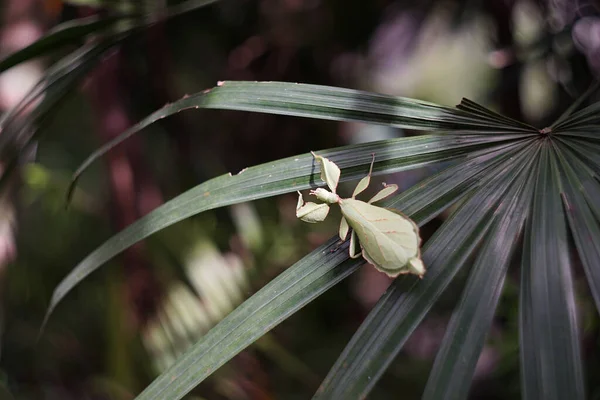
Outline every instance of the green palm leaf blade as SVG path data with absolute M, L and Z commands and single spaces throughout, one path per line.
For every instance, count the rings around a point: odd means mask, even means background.
M 485 183 L 487 179 L 499 170 L 506 161 L 518 156 L 526 140 L 498 145 L 493 148 L 484 149 L 474 152 L 455 166 L 449 167 L 427 179 L 420 182 L 390 201 L 385 205 L 397 208 L 410 215 L 412 219 L 419 220 L 423 224 L 430 221 L 431 217 L 436 215 L 447 208 L 448 204 L 446 196 L 454 196 L 459 199 L 458 193 L 469 194 Z M 437 207 L 438 213 L 431 213 L 427 216 L 421 214 L 420 210 L 426 206 L 429 211 L 429 207 Z
M 585 101 L 589 99 L 591 95 L 595 93 L 600 86 L 600 81 L 596 80 L 583 94 L 568 107 L 565 111 L 551 126 L 553 132 L 562 132 L 574 129 L 580 130 L 584 128 L 596 125 L 600 122 L 600 118 L 598 117 L 600 109 L 600 103 L 596 102 L 589 105 L 578 111 L 576 111 Z
M 428 270 L 424 278 L 415 284 L 413 280 L 402 278 L 396 279 L 371 312 L 347 346 L 315 395 L 314 399 L 327 398 L 362 398 L 366 396 L 392 361 L 410 335 L 467 260 L 482 238 L 489 230 L 495 210 L 504 199 L 506 192 L 527 159 L 531 158 L 533 146 L 524 141 L 517 154 L 510 156 L 490 170 L 486 170 L 480 187 L 437 231 L 424 247 L 423 257 Z
M 582 161 L 584 168 L 592 170 L 596 176 L 600 176 L 600 144 L 590 143 L 590 141 L 583 139 L 570 137 L 568 139 L 560 138 L 557 140 L 562 146 L 568 148 L 576 154 L 578 158 Z
M 593 84 L 566 109 L 554 122 L 550 127 L 553 131 L 562 129 L 561 127 L 565 122 L 568 123 L 573 120 L 573 114 L 584 102 L 590 98 L 590 96 L 596 92 L 600 86 L 600 81 L 596 80 Z M 577 119 L 576 115 L 575 119 Z
M 538 134 L 533 128 L 511 126 L 501 121 L 490 121 L 472 113 L 417 100 L 335 87 L 279 82 L 258 82 L 228 81 L 208 90 L 185 97 L 158 110 L 101 147 L 86 159 L 74 174 L 74 182 L 89 165 L 108 151 L 120 143 L 156 121 L 187 109 L 216 109 L 258 112 L 341 121 L 358 121 L 419 130 L 462 130 L 477 135 L 498 135 L 517 136 L 525 134 Z
M 204 211 L 224 206 L 314 187 L 317 182 L 322 185 L 319 179 L 319 171 L 315 171 L 313 156 L 309 154 L 289 158 L 249 168 L 236 175 L 226 174 L 203 183 L 171 200 L 129 226 L 111 238 L 81 261 L 68 276 L 61 281 L 54 291 L 46 315 L 44 324 L 56 306 L 72 288 L 107 261 L 130 246 L 158 231 L 184 219 Z M 442 136 L 428 135 L 418 137 L 404 138 L 344 147 L 334 151 L 324 151 L 320 153 L 336 162 L 344 170 L 342 181 L 360 178 L 366 174 L 373 153 L 377 154 L 373 173 L 394 172 L 419 167 L 438 162 L 464 157 L 470 152 L 510 141 L 506 137 L 500 138 L 481 137 L 470 135 L 466 137 L 447 135 Z M 362 167 L 349 168 L 350 165 Z
M 483 130 L 488 131 L 494 129 L 514 132 L 518 128 L 505 124 L 483 120 L 479 116 L 453 108 L 413 99 L 328 86 L 279 82 L 259 82 L 227 81 L 210 90 L 188 97 L 192 104 L 201 106 L 206 104 L 205 108 L 213 108 L 253 111 L 335 120 L 354 120 L 384 124 L 391 126 L 424 130 L 440 129 L 445 130 Z M 523 129 L 529 133 L 533 130 Z
M 545 141 L 542 145 L 539 171 L 534 192 L 531 218 L 529 222 L 525 238 L 522 266 L 520 310 L 521 358 L 523 395 L 525 399 L 585 399 L 585 394 L 578 331 L 576 321 L 576 310 L 567 237 L 567 228 L 560 193 L 560 185 L 554 150 L 551 143 Z
M 539 377 L 541 372 L 540 371 L 535 350 L 536 346 L 536 332 L 532 323 L 527 321 L 531 321 L 533 317 L 533 312 L 531 300 L 532 294 L 529 267 L 527 260 L 522 257 L 519 310 L 519 332 L 521 379 L 522 396 L 526 399 L 541 399 L 543 383 Z M 530 221 L 528 221 L 526 227 L 523 243 L 523 254 L 530 254 L 532 250 Z
M 535 158 L 526 161 L 525 167 L 506 196 L 507 201 L 499 207 L 497 215 L 470 274 L 466 287 L 449 323 L 422 398 L 427 400 L 432 399 L 463 399 L 467 398 L 473 375 L 501 294 L 505 277 L 513 255 L 520 242 L 519 238 L 528 213 L 531 200 L 533 175 L 530 170 Z
M 594 136 L 597 138 L 598 134 L 595 135 L 592 133 L 597 130 L 597 128 L 600 123 L 600 118 L 596 115 L 591 115 L 586 117 L 582 117 L 576 120 L 571 120 L 567 123 L 563 125 L 556 127 L 554 132 L 558 134 L 564 135 L 581 136 L 588 136 L 594 138 Z M 593 108 L 595 113 L 600 108 L 599 106 L 594 105 Z
M 177 360 L 175 364 L 152 382 L 136 399 L 140 400 L 159 399 L 180 399 L 219 367 L 281 322 L 357 269 L 365 261 L 349 259 L 347 242 L 336 251 L 339 240 L 332 238 L 329 242 L 321 246 L 282 273 L 232 312 L 206 334 L 181 357 Z
M 71 87 L 82 75 L 95 65 L 95 62 L 107 47 L 106 42 L 89 44 L 66 56 L 49 68 L 40 80 L 24 97 L 20 102 L 0 117 L 0 125 L 3 133 L 0 137 L 0 154 L 4 155 L 6 148 L 15 141 L 14 136 L 18 133 L 23 136 L 22 130 L 25 125 L 32 125 L 29 121 L 47 113 L 49 108 L 64 97 L 66 89 Z M 28 115 L 27 109 L 33 106 L 38 103 Z M 29 117 L 22 118 L 23 114 Z M 23 142 L 27 141 L 19 137 Z
M 588 200 L 588 206 L 592 211 L 597 221 L 600 221 L 600 202 L 597 200 L 600 199 L 600 183 L 597 179 L 597 176 L 596 179 L 588 179 L 582 182 L 582 187 L 585 195 Z
M 348 261 L 347 242 L 335 254 L 342 257 L 331 263 L 331 250 L 338 241 L 334 238 L 327 244 L 316 250 L 284 272 L 271 283 L 245 302 L 240 309 L 235 310 L 196 344 L 169 370 L 155 380 L 138 398 L 139 400 L 162 398 L 177 399 L 187 393 L 220 366 L 301 307 L 354 270 L 365 261 Z M 421 224 L 429 220 L 446 208 L 467 194 L 468 182 L 472 185 L 475 177 L 491 165 L 499 163 L 497 158 L 509 159 L 515 155 L 515 146 L 497 145 L 495 150 L 479 150 L 479 168 L 464 169 L 465 175 L 471 174 L 470 180 L 459 173 L 464 164 L 449 168 L 433 178 L 429 178 L 421 190 L 411 190 L 406 203 L 410 205 L 402 210 L 411 214 Z M 302 273 L 303 279 L 300 283 L 295 277 Z M 294 301 L 290 300 L 291 296 L 296 296 Z M 243 332 L 235 335 L 231 332 Z M 430 201 L 433 196 L 437 201 Z
M 560 149 L 559 156 L 561 175 L 561 188 L 563 205 L 573 239 L 594 299 L 597 309 L 600 310 L 600 260 L 600 210 L 597 204 L 600 198 L 600 185 L 576 156 L 567 149 Z M 595 217 L 593 207 L 599 211 Z
M 59 25 L 41 38 L 28 46 L 18 51 L 7 56 L 0 61 L 0 73 L 16 65 L 34 58 L 39 57 L 57 49 L 67 44 L 80 42 L 84 36 L 101 30 L 126 17 L 108 17 L 100 18 L 93 16 L 70 21 Z
M 588 126 L 598 125 L 600 122 L 599 111 L 600 113 L 600 103 L 596 102 L 574 113 L 557 124 L 553 127 L 553 131 L 557 132 L 562 131 L 579 130 Z
M 597 125 L 592 125 L 584 127 L 577 129 L 569 129 L 565 131 L 560 131 L 555 134 L 560 137 L 562 136 L 566 136 L 578 138 L 582 138 L 589 142 L 598 144 L 600 141 L 600 135 L 598 132 L 599 125 L 595 124 Z
M 508 117 L 493 111 L 474 102 L 468 99 L 463 98 L 457 108 L 463 110 L 467 111 L 484 119 L 489 121 L 493 121 L 497 123 L 505 124 L 508 126 L 512 126 L 519 130 L 523 129 L 527 130 L 531 130 L 535 131 L 537 129 L 532 126 L 519 121 Z

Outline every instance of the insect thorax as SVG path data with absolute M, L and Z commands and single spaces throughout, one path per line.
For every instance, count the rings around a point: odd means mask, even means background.
M 327 190 L 322 188 L 318 188 L 318 189 L 311 191 L 310 194 L 315 195 L 317 199 L 330 204 L 339 203 L 340 199 L 338 195 Z

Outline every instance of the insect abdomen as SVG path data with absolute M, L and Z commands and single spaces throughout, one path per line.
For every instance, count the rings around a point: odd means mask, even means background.
M 372 205 L 356 199 L 344 199 L 340 204 L 341 210 L 349 225 L 356 232 L 365 257 L 370 262 L 387 271 L 393 271 L 405 267 L 409 260 L 418 254 L 419 238 L 415 231 L 415 226 L 407 218 L 386 209 Z

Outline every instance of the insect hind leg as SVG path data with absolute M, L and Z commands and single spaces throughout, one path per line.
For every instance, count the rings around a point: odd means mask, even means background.
M 353 230 L 352 229 L 349 248 L 349 256 L 354 259 L 360 257 L 362 253 L 362 251 L 360 248 L 357 236 L 355 231 Z M 357 245 L 358 247 L 358 251 L 356 251 L 357 249 Z

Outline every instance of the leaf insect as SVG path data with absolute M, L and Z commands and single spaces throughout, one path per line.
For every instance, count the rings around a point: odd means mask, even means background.
M 311 202 L 305 203 L 300 192 L 296 212 L 297 217 L 305 222 L 316 223 L 325 220 L 329 211 L 329 204 L 339 203 L 342 215 L 339 231 L 340 240 L 345 241 L 351 228 L 349 252 L 350 258 L 357 258 L 362 254 L 363 258 L 370 263 L 377 269 L 391 277 L 395 277 L 401 274 L 414 274 L 422 278 L 425 272 L 425 267 L 420 255 L 420 248 L 421 240 L 418 226 L 409 218 L 396 210 L 379 207 L 372 204 L 388 197 L 398 190 L 398 186 L 394 184 L 387 185 L 367 202 L 357 200 L 356 196 L 362 192 L 369 186 L 375 155 L 373 157 L 368 175 L 359 181 L 353 193 L 351 198 L 342 199 L 336 192 L 341 171 L 338 166 L 328 159 L 311 152 L 321 168 L 321 178 L 327 185 L 331 191 L 321 188 L 311 190 L 309 194 L 324 202 L 319 204 Z

